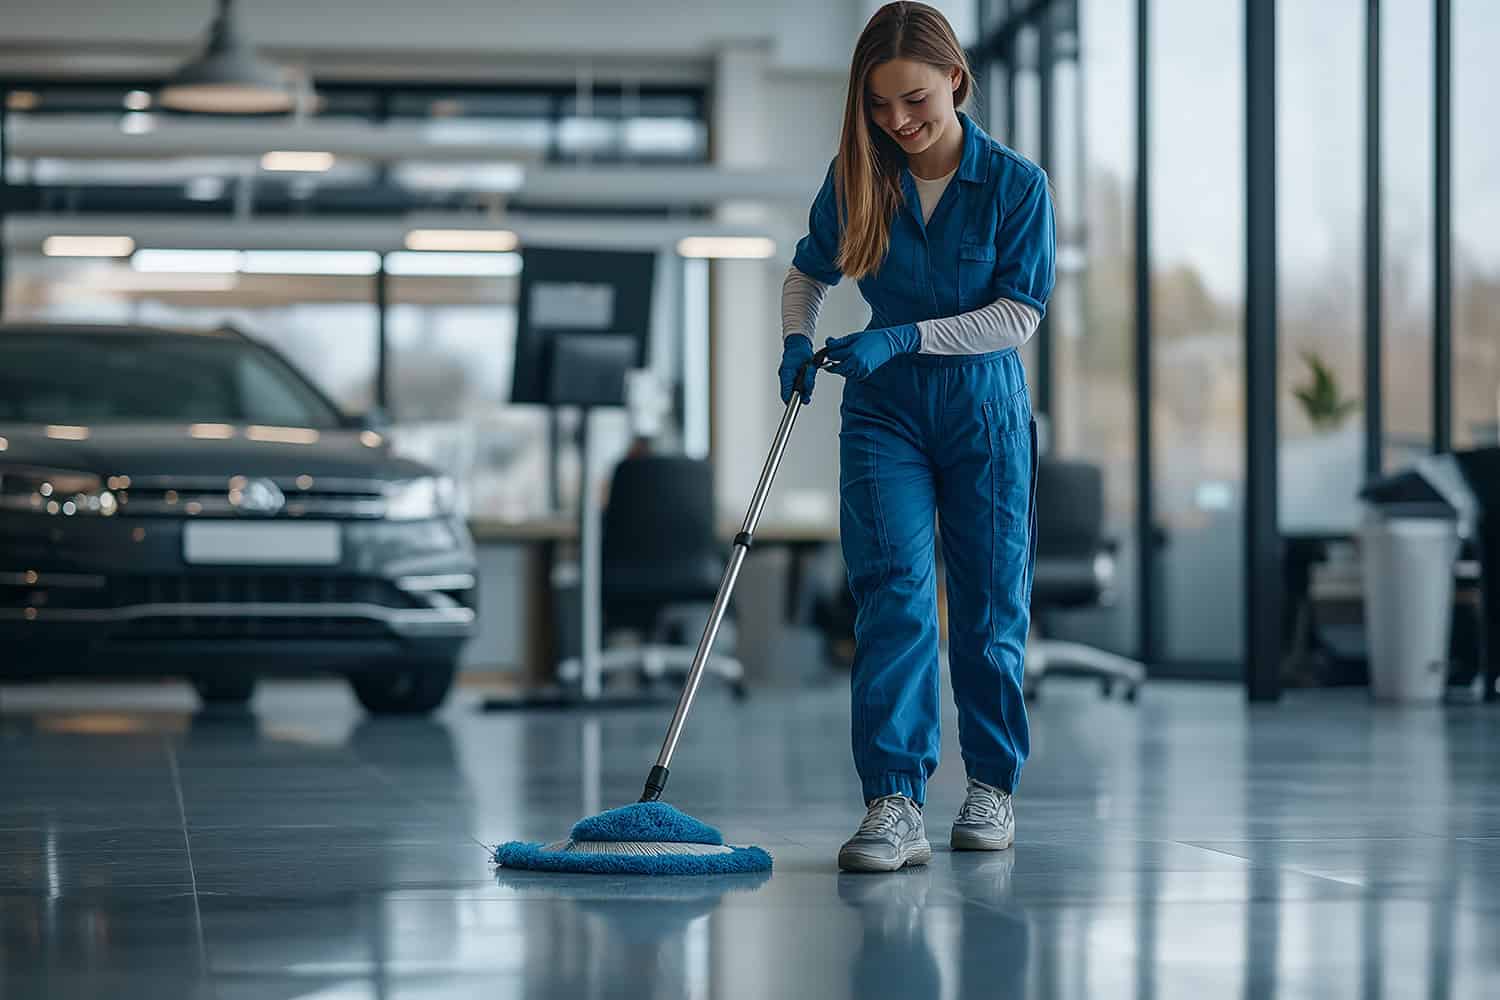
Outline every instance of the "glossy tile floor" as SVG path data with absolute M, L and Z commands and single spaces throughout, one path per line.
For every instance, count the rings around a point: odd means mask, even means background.
M 926 812 L 937 855 L 930 867 L 889 876 L 839 875 L 832 859 L 861 814 L 849 759 L 844 689 L 761 694 L 742 707 L 708 692 L 689 723 L 667 798 L 741 842 L 762 843 L 777 859 L 772 877 L 656 879 L 508 875 L 491 870 L 482 844 L 510 838 L 554 839 L 581 815 L 632 800 L 657 749 L 667 712 L 480 714 L 474 693 L 460 693 L 434 721 L 371 721 L 335 683 L 263 685 L 250 715 L 197 715 L 185 686 L 0 688 L 0 996 L 8 998 L 743 997 L 1500 997 L 1500 716 L 1480 705 L 1406 711 L 1371 707 L 1358 692 L 1293 694 L 1277 707 L 1247 709 L 1234 687 L 1151 684 L 1137 707 L 1098 700 L 1093 686 L 1051 686 L 1033 714 L 1035 752 L 1017 803 L 1020 843 L 1004 854 L 950 854 L 944 845 L 963 779 L 952 736 Z

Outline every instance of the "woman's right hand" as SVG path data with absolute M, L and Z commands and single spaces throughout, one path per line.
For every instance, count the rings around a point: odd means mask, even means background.
M 785 337 L 783 354 L 778 372 L 780 379 L 782 403 L 790 402 L 797 375 L 803 364 L 807 363 L 807 374 L 803 381 L 801 395 L 804 404 L 811 402 L 816 367 L 808 363 L 814 354 L 813 344 L 809 338 L 801 334 L 793 334 Z

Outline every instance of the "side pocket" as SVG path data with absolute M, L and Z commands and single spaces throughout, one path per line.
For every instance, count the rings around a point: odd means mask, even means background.
M 1024 387 L 1005 399 L 983 403 L 987 430 L 992 474 L 992 501 L 995 507 L 995 524 L 997 531 L 1019 538 L 1032 515 L 1034 474 L 1030 475 L 1035 449 L 1031 447 L 1032 455 L 1023 453 L 1034 430 L 1028 390 Z M 1020 559 L 1025 553 L 1017 552 L 1014 557 Z

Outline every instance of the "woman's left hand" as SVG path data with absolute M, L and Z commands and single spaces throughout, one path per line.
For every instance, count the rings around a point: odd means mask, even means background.
M 829 338 L 825 344 L 831 372 L 855 381 L 864 379 L 898 354 L 919 352 L 920 348 L 920 334 L 915 324 L 905 324 L 899 326 L 864 330 L 842 337 Z

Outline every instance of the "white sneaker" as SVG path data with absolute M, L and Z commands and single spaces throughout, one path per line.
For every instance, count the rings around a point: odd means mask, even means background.
M 954 850 L 1000 851 L 1011 847 L 1014 841 L 1015 825 L 1011 794 L 970 778 L 966 798 L 954 822 L 950 842 Z
M 931 860 L 932 850 L 926 837 L 921 811 L 911 799 L 901 795 L 888 795 L 876 799 L 869 804 L 867 814 L 853 837 L 841 847 L 838 857 L 838 866 L 845 871 L 878 872 L 895 871 L 907 865 L 925 865 Z

